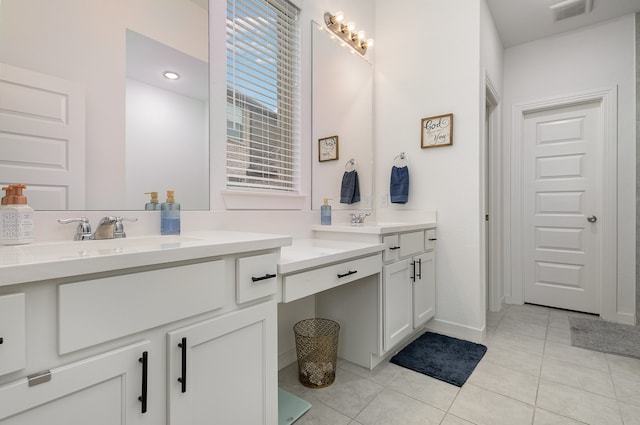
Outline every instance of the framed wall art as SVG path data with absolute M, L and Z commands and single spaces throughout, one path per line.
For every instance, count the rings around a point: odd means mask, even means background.
M 426 148 L 446 146 L 452 145 L 453 139 L 453 114 L 445 114 L 437 116 L 425 118 L 421 119 L 421 148 Z
M 338 135 L 324 138 L 318 139 L 318 148 L 319 156 L 318 158 L 320 162 L 335 160 L 339 160 L 338 145 Z

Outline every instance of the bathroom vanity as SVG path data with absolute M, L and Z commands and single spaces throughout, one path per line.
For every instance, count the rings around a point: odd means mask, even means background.
M 292 242 L 288 236 L 212 231 L 179 236 L 51 243 L 1 248 L 0 266 L 0 424 L 153 424 L 220 423 L 277 424 L 277 265 L 280 248 Z
M 426 322 L 435 315 L 435 222 L 411 223 L 400 223 L 352 225 L 312 226 L 315 238 L 308 240 L 294 240 L 292 245 L 283 248 L 278 272 L 281 282 L 280 301 L 286 303 L 311 295 L 315 296 L 316 316 L 334 320 L 340 323 L 339 357 L 367 368 L 372 369 L 403 343 L 422 331 Z

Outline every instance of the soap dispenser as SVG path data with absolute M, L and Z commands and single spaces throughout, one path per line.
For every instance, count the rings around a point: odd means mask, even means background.
M 146 192 L 145 194 L 151 195 L 150 196 L 150 200 L 149 202 L 145 204 L 145 210 L 160 210 L 160 206 L 158 198 L 158 192 Z
M 23 195 L 22 190 L 27 188 L 25 184 L 13 184 L 2 188 L 6 193 L 4 197 L 0 200 L 0 242 L 5 245 L 11 245 L 26 244 L 32 242 L 34 238 L 34 228 L 33 209 L 27 205 L 27 197 Z
M 173 190 L 167 190 L 167 195 L 166 202 L 161 204 L 161 235 L 180 235 L 180 204 L 175 201 Z
M 331 206 L 328 202 L 330 198 L 324 198 L 324 202 L 322 206 L 321 207 L 321 225 L 331 225 Z

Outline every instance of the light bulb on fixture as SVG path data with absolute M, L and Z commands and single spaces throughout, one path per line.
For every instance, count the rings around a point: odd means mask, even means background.
M 324 15 L 324 21 L 326 25 L 326 29 L 330 30 L 333 34 L 345 44 L 348 45 L 361 55 L 365 55 L 368 47 L 373 45 L 373 39 L 366 39 L 366 34 L 364 30 L 360 30 L 356 31 L 356 24 L 353 22 L 343 23 L 344 19 L 345 19 L 342 11 L 334 13 L 326 12 Z
M 176 80 L 180 78 L 180 76 L 178 73 L 171 71 L 165 71 L 163 74 L 163 76 L 167 79 L 172 80 Z

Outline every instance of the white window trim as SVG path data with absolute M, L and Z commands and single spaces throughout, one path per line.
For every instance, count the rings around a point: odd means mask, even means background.
M 227 189 L 221 191 L 222 196 L 227 210 L 300 210 L 304 209 L 310 196 L 306 194 L 294 193 L 263 192 L 244 190 L 234 188 L 233 190 Z

